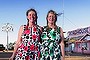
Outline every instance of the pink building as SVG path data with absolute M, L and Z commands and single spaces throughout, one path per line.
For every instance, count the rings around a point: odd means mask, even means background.
M 90 35 L 88 34 L 87 34 L 84 36 L 79 40 L 75 41 L 75 47 L 74 52 L 84 53 L 89 54 L 90 54 Z M 87 39 L 89 36 L 89 40 Z
M 68 49 L 69 47 L 69 51 L 71 51 L 79 53 L 83 53 L 90 54 L 90 27 L 88 27 L 84 28 L 78 29 L 71 31 L 68 32 L 69 45 Z M 75 45 L 72 45 L 73 44 Z

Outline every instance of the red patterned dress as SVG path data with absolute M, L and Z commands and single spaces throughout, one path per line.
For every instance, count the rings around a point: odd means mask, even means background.
M 24 29 L 22 35 L 22 41 L 16 53 L 15 60 L 39 60 L 40 58 L 40 27 L 39 26 L 35 26 L 31 28 L 30 27 L 27 31 L 25 24 L 24 27 Z

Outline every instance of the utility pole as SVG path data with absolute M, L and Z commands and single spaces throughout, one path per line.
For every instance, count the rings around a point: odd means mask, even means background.
M 62 1 L 63 9 L 63 22 L 62 27 L 64 30 L 64 0 Z

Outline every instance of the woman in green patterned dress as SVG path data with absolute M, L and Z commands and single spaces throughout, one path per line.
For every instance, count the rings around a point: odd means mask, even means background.
M 44 26 L 43 29 L 41 37 L 42 39 L 41 52 L 41 58 L 39 59 L 44 60 L 64 60 L 64 37 L 63 33 L 62 28 L 56 25 L 57 17 L 57 15 L 55 11 L 51 10 L 48 12 L 46 19 L 47 21 L 47 26 Z

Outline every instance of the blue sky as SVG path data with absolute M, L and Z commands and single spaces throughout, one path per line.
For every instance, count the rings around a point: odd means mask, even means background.
M 20 26 L 25 24 L 27 23 L 26 16 L 26 14 L 25 16 L 27 10 L 31 8 L 33 8 L 37 11 L 38 15 L 38 24 L 41 26 L 45 26 L 46 24 L 46 18 L 47 12 L 51 9 L 55 10 L 58 14 L 59 13 L 63 12 L 63 8 L 64 10 L 64 18 L 62 13 L 62 15 L 58 17 L 57 25 L 62 27 L 65 32 L 73 30 L 80 28 L 82 28 L 90 26 L 90 0 L 5 0 L 0 0 L 0 27 L 1 28 L 3 24 L 8 23 L 13 24 L 14 31 L 13 32 L 9 32 L 9 42 L 13 42 L 17 40 L 18 31 Z M 4 44 L 5 46 L 6 44 L 6 32 L 2 32 L 1 29 L 0 30 L 0 43 Z M 64 1 L 64 8 L 63 6 L 63 1 Z

